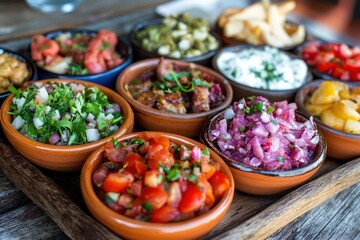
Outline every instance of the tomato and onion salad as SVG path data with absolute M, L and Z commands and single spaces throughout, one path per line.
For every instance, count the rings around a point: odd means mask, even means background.
M 97 74 L 98 73 L 104 72 L 121 64 L 123 61 L 119 53 L 116 52 L 116 46 L 118 42 L 117 35 L 113 32 L 102 28 L 95 36 L 84 33 L 77 33 L 65 32 L 53 39 L 44 36 L 39 34 L 33 36 L 31 42 L 31 56 L 33 61 L 40 67 L 48 71 L 60 74 L 79 75 Z
M 141 137 L 121 142 L 114 139 L 105 144 L 103 163 L 94 172 L 92 178 L 95 189 L 99 198 L 111 209 L 128 217 L 143 221 L 162 223 L 183 221 L 200 215 L 210 210 L 230 187 L 230 182 L 226 175 L 220 171 L 220 164 L 211 160 L 208 148 L 202 150 L 197 146 L 190 148 L 184 145 L 176 145 L 166 136 L 150 138 Z
M 320 139 L 319 135 L 312 118 L 303 122 L 297 121 L 295 113 L 296 107 L 295 103 L 288 104 L 286 100 L 281 102 L 270 103 L 266 98 L 259 96 L 257 97 L 250 97 L 248 100 L 242 99 L 224 112 L 223 118 L 219 120 L 209 132 L 209 140 L 216 143 L 221 152 L 233 160 L 255 169 L 272 170 L 289 170 L 306 166 L 311 163 L 311 158 Z
M 301 49 L 301 55 L 302 57 L 308 65 L 314 67 L 318 71 L 322 73 L 326 74 L 338 79 L 345 80 L 360 81 L 360 47 L 351 47 L 343 43 L 329 42 L 325 43 L 321 43 L 317 41 L 311 41 Z
M 47 143 L 55 145 L 75 145 L 87 143 L 99 140 L 108 136 L 117 131 L 124 119 L 120 107 L 117 103 L 110 103 L 106 95 L 97 87 L 88 87 L 80 83 L 38 82 L 31 85 L 24 90 L 17 89 L 11 86 L 9 89 L 15 96 L 12 100 L 11 110 L 8 114 L 12 115 L 12 126 L 18 131 L 29 138 L 43 143 Z

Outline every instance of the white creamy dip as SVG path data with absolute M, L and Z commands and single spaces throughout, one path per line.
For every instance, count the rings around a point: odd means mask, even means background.
M 304 61 L 300 59 L 291 59 L 286 53 L 282 52 L 275 48 L 267 47 L 258 49 L 254 48 L 244 49 L 237 52 L 225 52 L 220 55 L 216 61 L 220 71 L 230 79 L 241 84 L 256 88 L 274 90 L 284 90 L 298 88 L 305 82 L 308 69 Z

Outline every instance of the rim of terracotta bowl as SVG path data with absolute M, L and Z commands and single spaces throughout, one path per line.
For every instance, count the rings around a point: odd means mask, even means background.
M 226 163 L 231 167 L 238 170 L 251 173 L 260 174 L 267 176 L 278 177 L 292 177 L 302 175 L 322 165 L 325 159 L 326 155 L 327 145 L 321 133 L 315 124 L 316 129 L 319 131 L 319 142 L 315 149 L 314 153 L 312 157 L 313 161 L 309 164 L 303 167 L 298 168 L 289 170 L 265 170 L 258 168 L 254 168 L 244 164 L 231 159 L 220 151 L 215 143 L 209 140 L 208 135 L 210 129 L 212 125 L 218 122 L 217 120 L 223 118 L 224 112 L 221 112 L 213 116 L 208 119 L 200 135 L 200 139 L 208 146 L 221 156 Z M 297 120 L 303 122 L 308 119 L 305 115 L 297 111 L 295 112 Z
M 63 146 L 53 145 L 36 141 L 32 139 L 28 138 L 13 128 L 11 124 L 11 116 L 6 113 L 10 110 L 10 106 L 14 95 L 12 94 L 7 98 L 1 108 L 0 113 L 1 124 L 4 130 L 8 131 L 10 135 L 25 141 L 33 142 L 33 145 L 43 149 L 52 149 L 56 151 L 63 152 L 75 151 L 80 150 L 90 149 L 101 145 L 110 140 L 115 136 L 120 134 L 124 134 L 129 128 L 132 129 L 134 122 L 134 115 L 129 104 L 119 95 L 114 91 L 108 88 L 95 83 L 80 80 L 72 79 L 47 79 L 45 80 L 40 80 L 33 83 L 59 82 L 78 83 L 84 84 L 86 86 L 96 86 L 108 96 L 109 92 L 116 101 L 112 101 L 119 104 L 122 114 L 127 113 L 124 117 L 124 121 L 116 132 L 112 134 L 107 137 L 94 142 L 77 145 Z
M 297 94 L 296 93 L 295 101 L 300 110 L 306 117 L 310 117 L 311 115 L 306 109 L 304 104 L 307 99 L 308 99 L 310 93 L 311 94 L 317 88 L 318 88 L 321 83 L 327 81 L 331 81 L 340 82 L 347 85 L 350 89 L 354 87 L 358 87 L 359 86 L 355 83 L 342 81 L 343 80 L 326 80 L 320 79 L 322 80 L 315 80 L 303 86 Z M 351 139 L 353 139 L 360 140 L 360 134 L 354 134 L 348 133 L 338 130 L 337 130 L 326 125 L 319 119 L 317 117 L 313 117 L 313 118 L 318 125 L 323 129 L 335 135 L 337 135 Z
M 219 25 L 219 22 L 220 18 L 218 18 L 218 19 L 214 25 L 215 32 L 218 33 L 218 34 L 223 42 L 223 45 L 230 45 L 228 46 L 237 45 L 241 45 L 260 46 L 266 46 L 266 44 L 260 45 L 253 45 L 248 43 L 248 42 L 235 39 L 236 38 L 229 37 L 225 37 L 223 30 Z M 305 33 L 304 39 L 302 42 L 295 44 L 287 46 L 281 47 L 277 47 L 271 46 L 273 47 L 283 51 L 290 51 L 297 48 L 297 47 L 302 45 L 308 38 L 308 34 L 306 26 L 303 24 L 301 25 L 304 25 Z M 301 24 L 294 21 L 288 20 L 286 20 L 286 23 L 293 26 L 297 26 Z
M 140 21 L 134 24 L 130 31 L 129 36 L 130 41 L 136 50 L 140 51 L 144 53 L 148 56 L 152 58 L 160 57 L 164 57 L 170 59 L 179 60 L 189 62 L 194 62 L 203 61 L 201 60 L 209 59 L 215 55 L 218 50 L 222 47 L 222 43 L 221 39 L 214 31 L 210 30 L 209 33 L 217 40 L 219 45 L 217 49 L 213 50 L 211 50 L 208 52 L 200 56 L 188 57 L 177 58 L 173 58 L 169 56 L 163 56 L 154 51 L 149 51 L 143 48 L 143 47 L 136 39 L 135 34 L 140 30 L 148 26 L 155 25 L 160 25 L 163 21 L 164 18 L 154 18 L 156 19 L 152 19 Z
M 136 101 L 124 87 L 124 80 L 127 74 L 139 68 L 145 68 L 151 66 L 155 66 L 150 69 L 155 69 L 157 65 L 161 58 L 152 58 L 139 61 L 128 66 L 118 77 L 116 81 L 116 89 L 130 104 L 135 110 L 149 114 L 176 119 L 188 119 L 208 117 L 209 116 L 224 109 L 231 104 L 232 99 L 233 95 L 233 91 L 231 86 L 229 82 L 221 75 L 213 70 L 198 64 L 190 63 L 178 60 L 168 59 L 164 59 L 165 61 L 169 61 L 176 64 L 181 66 L 190 65 L 194 65 L 198 69 L 202 71 L 208 72 L 217 79 L 216 83 L 219 82 L 221 86 L 224 91 L 225 98 L 223 102 L 219 105 L 212 109 L 208 111 L 199 113 L 194 113 L 178 114 L 161 111 L 157 109 L 146 106 Z
M 96 168 L 101 164 L 102 160 L 95 160 L 104 150 L 104 146 L 102 146 L 97 149 L 89 156 L 84 165 L 81 172 L 80 183 L 81 181 L 81 190 L 83 197 L 88 199 L 92 204 L 97 206 L 97 211 L 107 218 L 114 220 L 118 223 L 130 228 L 137 227 L 136 228 L 159 231 L 165 229 L 169 233 L 177 230 L 179 231 L 189 229 L 199 224 L 205 224 L 223 212 L 231 203 L 234 195 L 235 185 L 233 177 L 230 169 L 221 157 L 213 150 L 209 149 L 212 159 L 217 158 L 216 161 L 220 163 L 221 168 L 221 172 L 225 173 L 230 182 L 230 187 L 218 202 L 209 211 L 194 218 L 178 222 L 166 223 L 155 223 L 139 221 L 116 212 L 107 207 L 98 197 L 95 192 L 92 181 L 92 175 Z M 201 148 L 207 148 L 204 144 L 195 141 L 189 138 L 179 135 L 170 133 L 151 131 L 146 131 L 142 132 L 137 132 L 126 134 L 116 139 L 120 141 L 131 139 L 140 135 L 144 135 L 148 137 L 155 136 L 167 136 L 172 140 L 179 141 L 183 144 L 190 146 L 195 145 Z
M 230 82 L 235 85 L 248 91 L 255 91 L 260 93 L 258 95 L 271 95 L 277 94 L 275 95 L 280 95 L 288 93 L 294 93 L 296 92 L 303 86 L 307 83 L 312 81 L 313 77 L 312 73 L 307 65 L 307 72 L 304 83 L 300 86 L 296 88 L 275 90 L 264 89 L 248 86 L 244 84 L 237 82 L 234 80 L 226 76 L 219 68 L 217 63 L 219 58 L 223 53 L 228 52 L 239 52 L 248 49 L 262 49 L 266 47 L 270 47 L 272 46 L 265 45 L 257 46 L 246 44 L 243 44 L 239 45 L 235 45 L 222 48 L 221 50 L 217 52 L 212 61 L 212 65 L 214 69 L 227 79 Z M 302 60 L 302 58 L 294 54 L 280 50 L 280 52 L 281 52 L 287 55 L 292 59 L 297 59 Z
M 121 38 L 118 34 L 117 36 L 118 40 L 118 42 L 115 48 L 116 52 L 119 54 L 122 59 L 124 59 L 122 63 L 119 65 L 100 73 L 92 74 L 78 75 L 64 74 L 60 74 L 53 72 L 47 70 L 43 68 L 38 66 L 35 64 L 37 68 L 41 71 L 47 74 L 53 74 L 57 75 L 62 78 L 67 78 L 72 79 L 78 77 L 102 77 L 100 76 L 106 73 L 111 73 L 119 71 L 119 69 L 123 68 L 124 65 L 129 64 L 132 60 L 132 49 L 129 43 Z M 87 34 L 93 36 L 95 36 L 99 31 L 94 30 L 80 29 L 74 29 L 70 28 L 72 29 L 62 29 L 54 31 L 51 31 L 44 34 L 43 35 L 48 38 L 53 39 L 59 35 L 59 34 L 69 32 L 72 34 L 80 33 L 83 34 Z M 29 59 L 33 59 L 31 57 L 31 45 L 29 45 L 27 49 L 29 57 Z M 122 55 L 124 54 L 125 56 Z
M 7 53 L 12 57 L 26 64 L 27 68 L 29 72 L 29 76 L 25 79 L 23 84 L 25 84 L 28 82 L 32 82 L 37 80 L 38 76 L 37 69 L 35 65 L 30 59 L 23 55 L 17 52 L 4 47 L 1 47 L 0 45 L 0 55 Z M 4 98 L 10 95 L 10 93 L 11 92 L 8 91 L 0 93 L 0 98 Z
M 302 59 L 302 57 L 301 53 L 304 47 L 308 45 L 309 43 L 314 41 L 322 44 L 327 43 L 343 43 L 349 46 L 349 47 L 353 47 L 352 45 L 347 43 L 335 41 L 329 41 L 317 39 L 312 39 L 314 40 L 308 40 L 303 43 L 295 48 L 295 53 L 298 57 Z M 352 82 L 360 84 L 360 81 L 356 80 L 342 80 L 338 78 L 336 78 L 328 74 L 318 71 L 314 66 L 310 66 L 307 64 L 308 67 L 315 76 L 320 79 L 330 80 L 345 81 L 352 81 Z

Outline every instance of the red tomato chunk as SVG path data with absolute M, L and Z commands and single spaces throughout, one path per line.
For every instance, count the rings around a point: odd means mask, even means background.
M 93 182 L 99 197 L 108 207 L 119 213 L 138 220 L 162 223 L 180 221 L 195 217 L 210 210 L 230 187 L 230 181 L 220 170 L 219 164 L 211 161 L 208 149 L 201 150 L 199 147 L 189 148 L 183 145 L 177 146 L 166 137 L 158 137 L 147 139 L 133 139 L 129 141 L 120 143 L 115 140 L 105 144 L 104 163 L 93 173 Z
M 309 65 L 314 67 L 318 71 L 331 76 L 338 79 L 345 80 L 360 81 L 360 48 L 356 47 L 351 48 L 347 45 L 343 43 L 336 43 L 330 42 L 322 44 L 316 41 L 312 41 L 302 49 L 301 55 L 303 59 Z

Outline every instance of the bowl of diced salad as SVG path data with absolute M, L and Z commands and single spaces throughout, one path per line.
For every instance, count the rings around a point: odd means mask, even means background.
M 129 65 L 132 61 L 132 50 L 129 43 L 125 40 L 117 36 L 115 32 L 105 29 L 97 31 L 81 29 L 65 29 L 45 33 L 47 34 L 36 34 L 32 36 L 31 43 L 29 47 L 28 54 L 37 67 L 39 75 L 39 79 L 62 78 L 67 78 L 83 80 L 95 83 L 112 88 L 119 73 Z
M 20 89 L 10 87 L 11 94 L 5 101 L 1 109 L 1 124 L 7 138 L 14 148 L 22 155 L 39 166 L 53 170 L 64 171 L 72 171 L 79 170 L 88 155 L 95 149 L 106 141 L 132 131 L 134 120 L 133 113 L 128 103 L 120 96 L 113 91 L 100 85 L 84 81 L 67 79 L 49 79 L 36 82 Z

